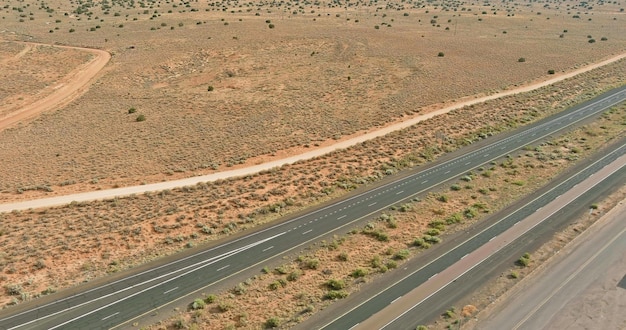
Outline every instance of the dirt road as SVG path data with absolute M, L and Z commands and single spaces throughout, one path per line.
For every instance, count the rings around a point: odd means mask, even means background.
M 75 69 L 56 86 L 54 92 L 45 97 L 27 105 L 18 110 L 11 113 L 4 117 L 0 118 L 0 131 L 17 123 L 34 117 L 43 112 L 56 110 L 63 107 L 82 95 L 88 88 L 93 79 L 104 67 L 109 62 L 111 55 L 107 52 L 102 50 L 78 47 L 51 45 L 44 45 L 62 48 L 79 50 L 91 53 L 95 55 L 93 59 Z M 15 57 L 19 58 L 29 51 L 32 47 L 45 44 L 32 43 L 28 42 L 26 48 Z
M 142 193 L 149 191 L 158 191 L 192 185 L 202 182 L 207 182 L 252 174 L 284 165 L 321 156 L 339 149 L 347 148 L 358 144 L 411 126 L 435 116 L 468 106 L 510 95 L 531 91 L 617 61 L 626 57 L 626 52 L 600 62 L 583 67 L 564 74 L 556 75 L 550 79 L 490 95 L 456 103 L 438 110 L 408 118 L 404 118 L 385 127 L 368 132 L 361 132 L 331 145 L 319 148 L 300 154 L 264 163 L 242 168 L 182 179 L 143 185 L 79 193 L 74 194 L 12 203 L 0 204 L 0 212 L 22 209 L 47 207 L 66 204 L 75 201 L 85 201 L 110 198 Z M 110 58 L 110 54 L 100 50 L 84 49 L 99 55 L 83 69 L 74 81 L 60 88 L 56 93 L 29 106 L 19 111 L 8 118 L 0 119 L 0 129 L 41 112 L 61 107 L 82 93 L 92 77 L 103 67 Z

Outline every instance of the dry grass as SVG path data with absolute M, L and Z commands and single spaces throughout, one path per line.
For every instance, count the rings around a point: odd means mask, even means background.
M 48 5 L 53 11 L 33 5 L 19 13 L 22 2 L 7 1 L 2 38 L 25 39 L 87 46 L 108 49 L 115 55 L 103 74 L 86 95 L 58 112 L 45 115 L 30 124 L 0 133 L 0 156 L 4 161 L 0 173 L 3 200 L 137 184 L 208 173 L 232 166 L 255 163 L 285 150 L 289 154 L 330 140 L 389 123 L 407 115 L 428 111 L 432 105 L 481 93 L 489 93 L 545 77 L 550 69 L 560 72 L 623 51 L 626 38 L 620 31 L 621 18 L 617 4 L 597 5 L 592 11 L 578 7 L 574 2 L 544 8 L 542 4 L 494 3 L 491 7 L 454 4 L 443 6 L 433 4 L 413 5 L 389 1 L 342 9 L 334 3 L 278 5 L 233 3 L 224 11 L 206 3 L 177 4 L 160 1 L 128 9 L 129 2 L 112 3 L 107 15 L 100 5 L 91 6 L 92 15 L 74 15 L 75 5 L 54 1 Z M 138 124 L 127 111 L 133 106 L 148 119 Z M 24 196 L 15 195 L 26 188 L 48 186 L 52 192 L 30 191 Z M 598 42 L 589 44 L 586 35 L 592 35 Z M 580 11 L 581 20 L 571 17 Z M 23 13 L 27 22 L 18 22 Z M 276 26 L 269 30 L 267 20 Z
M 44 97 L 49 94 L 58 86 L 63 83 L 63 78 L 69 74 L 72 70 L 90 59 L 91 55 L 80 51 L 49 46 L 25 44 L 10 42 L 0 42 L 0 118 L 5 116 L 17 110 L 22 106 Z
M 529 146 L 511 157 L 490 164 L 469 173 L 440 192 L 429 194 L 426 198 L 401 205 L 382 216 L 371 220 L 364 228 L 355 228 L 347 235 L 313 246 L 308 253 L 271 270 L 266 268 L 265 272 L 243 282 L 231 290 L 218 294 L 215 302 L 207 305 L 206 309 L 182 312 L 151 328 L 158 329 L 171 329 L 183 324 L 192 328 L 231 328 L 260 329 L 269 317 L 277 317 L 285 329 L 304 320 L 314 312 L 327 307 L 333 302 L 325 297 L 331 292 L 329 281 L 346 285 L 342 288 L 336 288 L 347 295 L 384 273 L 402 265 L 405 258 L 419 254 L 420 248 L 415 246 L 416 238 L 431 239 L 428 234 L 446 239 L 446 234 L 461 231 L 479 221 L 488 214 L 501 208 L 530 193 L 570 166 L 580 157 L 585 157 L 605 144 L 608 139 L 623 135 L 621 128 L 626 112 L 626 104 L 599 121 L 537 146 Z M 476 306 L 466 306 L 464 313 L 473 315 L 476 311 Z M 226 304 L 233 307 L 227 311 L 219 309 L 220 304 Z M 313 269 L 308 266 L 311 260 L 316 261 L 317 267 Z M 480 307 L 484 307 L 484 301 L 471 300 Z M 293 281 L 289 280 L 292 273 L 300 275 Z M 608 134 L 602 138 L 589 132 Z M 528 271 L 524 268 L 519 270 L 520 277 Z M 441 201 L 444 194 L 447 201 Z M 388 237 L 382 241 L 380 237 Z
M 31 297 L 49 287 L 64 288 L 183 249 L 188 243 L 197 244 L 277 218 L 279 211 L 288 213 L 345 193 L 362 183 L 377 180 L 406 167 L 415 165 L 435 157 L 445 150 L 452 150 L 479 138 L 480 134 L 493 132 L 534 120 L 558 110 L 562 106 L 587 98 L 614 81 L 610 73 L 623 70 L 624 62 L 582 76 L 528 95 L 512 97 L 455 112 L 358 146 L 323 157 L 240 179 L 203 184 L 170 191 L 42 210 L 1 214 L 0 243 L 7 248 L 1 257 L 3 283 L 21 283 Z M 575 141 L 581 153 L 571 154 L 565 149 L 546 164 L 558 165 L 576 159 L 594 147 L 591 142 Z M 453 117 L 457 126 L 449 126 L 448 139 L 443 148 L 424 148 L 423 145 L 436 145 L 433 127 L 444 127 Z M 463 211 L 462 199 L 452 198 L 451 202 L 439 205 L 437 209 L 426 208 L 430 214 Z M 501 188 L 489 194 L 488 208 L 495 209 L 503 206 L 509 193 Z M 588 139 L 606 140 L 607 130 L 592 125 Z M 534 190 L 533 178 L 520 179 L 517 175 L 510 177 L 511 182 L 525 180 L 524 189 Z M 511 112 L 510 104 L 523 104 L 532 99 L 535 106 Z M 419 230 L 428 218 L 416 217 L 412 224 L 414 233 Z M 490 188 L 472 183 L 473 189 L 461 189 L 483 198 L 479 189 Z M 484 118 L 485 127 L 475 127 L 476 118 Z M 551 90 L 567 90 L 556 100 Z M 623 116 L 623 109 L 608 117 Z M 507 189 L 522 191 L 511 183 Z M 5 302 L 10 302 L 12 297 L 5 295 Z M 411 240 L 409 236 L 397 242 Z M 346 248 L 347 254 L 354 250 Z

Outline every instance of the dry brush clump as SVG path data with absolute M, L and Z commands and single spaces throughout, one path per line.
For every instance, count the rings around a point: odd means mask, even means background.
M 6 31 L 21 31 L 14 38 L 32 37 L 38 40 L 108 49 L 115 54 L 110 64 L 86 94 L 79 100 L 24 127 L 1 134 L 0 153 L 7 162 L 0 173 L 4 198 L 20 199 L 15 193 L 22 187 L 50 186 L 54 193 L 129 185 L 195 175 L 253 163 L 286 153 L 290 154 L 423 111 L 434 104 L 509 88 L 546 76 L 548 68 L 558 73 L 622 50 L 624 39 L 607 8 L 618 9 L 614 3 L 594 7 L 594 21 L 542 19 L 553 17 L 563 9 L 493 3 L 494 15 L 480 15 L 483 21 L 475 22 L 482 5 L 450 5 L 443 11 L 438 3 L 436 27 L 426 23 L 433 19 L 434 4 L 424 3 L 424 8 L 395 1 L 384 1 L 385 5 L 366 3 L 341 10 L 331 3 L 293 14 L 271 30 L 267 29 L 268 20 L 275 24 L 285 4 L 274 4 L 270 10 L 264 2 L 222 5 L 193 3 L 154 8 L 131 1 L 102 7 L 76 3 L 32 4 L 29 9 L 26 3 L 13 2 L 7 10 Z M 140 125 L 125 113 L 130 106 L 137 106 L 148 120 Z M 586 35 L 607 36 L 608 41 L 587 45 Z M 52 194 L 44 191 L 21 191 L 30 197 Z M 501 61 L 486 61 L 481 50 L 486 50 Z M 35 18 L 27 24 L 19 23 L 20 14 Z M 372 34 L 373 23 L 385 27 Z M 557 38 L 563 29 L 568 29 L 566 38 Z M 445 52 L 445 58 L 435 58 L 438 51 Z M 539 8 L 543 13 L 540 20 L 536 13 Z M 527 60 L 523 63 L 517 62 L 521 55 Z M 384 8 L 369 12 L 372 6 Z M 359 14 L 361 25 L 353 16 Z M 500 33 L 506 25 L 506 35 Z
M 494 132 L 523 124 L 556 111 L 560 101 L 550 92 L 558 88 L 563 90 L 561 102 L 568 104 L 593 95 L 602 83 L 611 84 L 610 76 L 599 70 L 601 79 L 589 74 L 543 90 L 551 93 L 545 98 L 538 93 L 507 98 L 438 117 L 405 130 L 318 158 L 236 179 L 224 180 L 164 191 L 89 203 L 73 203 L 64 207 L 16 212 L 2 214 L 2 244 L 10 248 L 4 253 L 2 263 L 9 282 L 32 273 L 37 287 L 30 291 L 35 293 L 50 286 L 60 288 L 66 287 L 160 257 L 276 219 L 283 215 L 343 194 L 365 183 L 373 182 L 405 168 L 417 165 Z M 587 146 L 577 146 L 573 153 L 554 152 L 543 156 L 546 162 L 543 166 L 564 162 L 563 156 L 570 160 L 576 160 Z M 454 200 L 441 204 L 430 212 L 443 215 L 449 207 L 459 207 Z M 591 138 L 604 136 L 604 129 L 591 125 L 585 133 Z M 513 105 L 524 104 L 525 98 L 533 100 L 535 106 L 516 112 L 510 110 Z M 431 127 L 447 127 L 443 146 Z M 523 182 L 523 186 L 532 187 L 532 180 L 525 178 L 511 178 L 512 186 Z M 47 266 L 43 269 L 32 271 L 32 267 L 40 258 Z M 485 127 L 474 127 L 477 117 L 485 122 Z M 476 195 L 483 195 L 491 190 L 482 186 Z M 487 177 L 493 175 L 493 169 L 488 169 L 480 175 Z M 473 183 L 459 182 L 458 186 L 463 190 Z M 382 233 L 374 234 L 384 242 L 386 227 Z M 499 206 L 496 198 L 489 205 Z M 506 169 L 515 175 L 516 168 Z M 455 125 L 447 125 L 453 117 Z M 471 214 L 478 210 L 467 210 Z
M 529 194 L 575 162 L 567 155 L 576 154 L 583 157 L 592 153 L 605 143 L 606 139 L 587 139 L 590 127 L 586 126 L 535 147 L 529 145 L 526 149 L 468 173 L 443 189 L 450 198 L 446 203 L 439 201 L 437 192 L 391 208 L 379 216 L 370 220 L 364 227 L 351 230 L 348 234 L 315 244 L 307 253 L 272 270 L 266 267 L 262 272 L 232 290 L 217 295 L 217 300 L 224 299 L 234 308 L 227 313 L 217 311 L 199 314 L 194 312 L 183 313 L 177 317 L 201 327 L 207 324 L 225 326 L 232 324 L 242 327 L 237 316 L 246 312 L 246 326 L 256 327 L 262 325 L 270 314 L 279 317 L 283 326 L 291 326 L 304 320 L 314 311 L 327 308 L 332 301 L 343 298 L 358 290 L 361 285 L 375 280 L 378 276 L 399 267 L 406 259 L 429 247 L 424 243 L 436 244 L 450 234 L 461 231 L 481 220 L 487 215 L 510 204 L 518 198 Z M 620 110 L 614 109 L 604 115 L 606 122 L 590 124 L 605 126 L 604 135 L 612 140 L 623 135 L 620 131 L 620 120 L 625 114 L 626 106 L 622 105 Z M 527 184 L 521 187 L 510 183 L 521 178 L 527 179 Z M 474 314 L 477 309 L 468 307 L 461 315 Z M 280 301 L 279 314 L 272 301 Z M 457 184 L 462 186 L 462 190 L 448 189 Z M 452 319 L 457 317 L 456 312 L 445 314 Z M 529 260 L 529 256 L 525 254 L 522 258 Z M 488 186 L 487 192 L 479 192 Z M 245 286 L 246 290 L 240 290 L 239 286 Z

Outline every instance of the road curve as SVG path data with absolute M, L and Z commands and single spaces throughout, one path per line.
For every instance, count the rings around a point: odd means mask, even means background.
M 175 300 L 182 299 L 196 292 L 247 270 L 255 268 L 271 259 L 282 255 L 379 212 L 393 205 L 407 200 L 431 188 L 531 143 L 598 114 L 614 104 L 622 102 L 626 97 L 626 85 L 549 118 L 519 129 L 509 136 L 495 136 L 484 141 L 484 146 L 449 159 L 436 162 L 430 167 L 416 171 L 395 181 L 377 185 L 332 204 L 201 252 L 104 285 L 42 306 L 31 306 L 29 310 L 0 312 L 0 329 L 108 328 L 125 322 Z
M 9 212 L 15 210 L 24 210 L 64 205 L 73 202 L 81 202 L 98 200 L 177 188 L 185 186 L 191 186 L 201 182 L 207 182 L 235 177 L 239 177 L 248 175 L 304 160 L 312 159 L 339 149 L 344 149 L 374 138 L 380 137 L 392 132 L 406 128 L 433 117 L 467 106 L 515 94 L 531 91 L 572 77 L 626 58 L 626 53 L 622 53 L 606 60 L 577 69 L 541 82 L 454 104 L 439 110 L 411 118 L 375 131 L 369 132 L 356 137 L 294 156 L 247 167 L 205 175 L 188 178 L 150 184 L 95 191 L 10 203 L 0 204 L 0 212 Z
M 103 50 L 88 48 L 45 44 L 29 42 L 24 42 L 29 46 L 45 46 L 78 50 L 88 52 L 96 56 L 88 62 L 83 64 L 69 74 L 69 80 L 51 94 L 5 116 L 0 119 L 0 131 L 23 120 L 31 118 L 43 112 L 59 109 L 82 95 L 93 81 L 93 79 L 105 66 L 109 62 L 111 55 L 107 52 Z

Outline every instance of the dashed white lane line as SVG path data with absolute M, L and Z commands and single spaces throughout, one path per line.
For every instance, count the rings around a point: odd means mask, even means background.
M 101 320 L 105 320 L 114 316 L 118 314 L 119 314 L 119 312 L 115 312 L 117 313 L 112 314 L 101 319 Z
M 390 302 L 390 304 L 392 304 L 401 298 L 403 296 L 399 296 L 399 297 Z
M 179 287 L 175 287 L 175 288 L 170 289 L 162 293 L 165 294 L 166 294 L 173 291 L 177 290 Z
M 338 216 L 337 220 L 340 220 L 346 217 L 348 215 L 343 215 L 339 217 Z
M 301 234 L 304 235 L 313 231 L 311 230 L 313 229 L 306 231 Z
M 225 266 L 224 266 L 220 268 L 217 269 L 217 271 L 220 271 L 225 269 L 229 267 L 231 265 L 227 265 Z
M 373 203 L 368 204 L 368 208 L 369 207 L 373 206 L 377 204 L 377 202 L 373 202 Z
M 403 189 L 402 191 L 397 192 L 396 195 L 398 195 L 404 193 Z
M 265 252 L 273 248 L 275 246 L 271 246 L 269 247 L 262 250 L 264 252 Z

